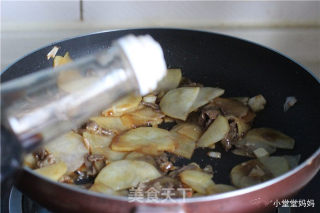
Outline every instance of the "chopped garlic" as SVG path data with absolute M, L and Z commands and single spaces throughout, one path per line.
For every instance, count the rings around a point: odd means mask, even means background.
M 287 97 L 285 102 L 284 105 L 284 112 L 288 111 L 289 109 L 290 108 L 294 106 L 296 104 L 297 100 L 294 96 L 291 96 Z
M 260 95 L 255 96 L 249 99 L 248 104 L 253 111 L 256 112 L 263 110 L 266 103 L 266 99 L 260 94 Z
M 221 158 L 221 153 L 219 152 L 209 152 L 207 153 L 209 157 L 216 158 Z

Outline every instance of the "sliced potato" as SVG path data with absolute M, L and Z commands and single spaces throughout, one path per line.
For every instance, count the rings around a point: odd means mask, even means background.
M 128 191 L 126 190 L 122 190 L 116 191 L 112 189 L 101 183 L 94 183 L 90 188 L 89 190 L 91 191 L 98 192 L 105 194 L 121 196 L 126 196 L 128 195 Z
M 273 178 L 273 176 L 270 172 L 265 170 L 264 166 L 256 159 L 255 160 L 251 160 L 246 162 L 240 163 L 242 164 L 237 165 L 232 169 L 230 174 L 232 183 L 237 187 L 242 188 L 243 188 L 263 182 L 272 178 Z
M 290 169 L 292 169 L 296 167 L 299 163 L 301 157 L 300 153 L 299 155 L 291 155 L 293 156 L 289 155 L 285 155 L 281 157 L 284 157 L 286 159 L 289 165 Z
M 241 118 L 247 115 L 249 110 L 250 109 L 241 102 L 230 98 L 219 98 L 221 97 L 214 99 L 213 103 L 209 104 L 211 105 L 219 107 L 225 116 L 230 115 L 232 115 L 236 117 Z
M 193 104 L 196 99 L 200 89 L 199 87 L 183 87 L 171 90 L 166 94 L 164 96 L 161 100 L 160 103 L 160 107 L 162 111 L 162 112 L 171 117 L 176 118 L 182 120 L 186 120 L 187 117 Z
M 280 176 L 282 174 L 290 170 L 289 165 L 289 164 L 286 158 L 282 157 L 274 156 L 270 156 L 272 157 L 263 157 L 258 159 L 265 167 L 267 169 L 272 173 L 274 177 Z
M 189 111 L 190 112 L 191 112 L 198 109 L 200 107 L 206 104 L 210 101 L 217 97 L 221 96 L 224 92 L 224 90 L 219 88 L 207 87 L 201 87 L 196 99 L 195 100 Z
M 84 162 L 84 156 L 89 152 L 86 148 L 83 142 L 83 138 L 78 134 L 73 132 L 70 132 L 57 138 L 49 143 L 45 145 L 45 149 L 55 157 L 56 162 L 64 162 L 67 166 L 68 167 L 67 172 L 68 173 L 72 172 L 79 168 Z
M 221 140 L 226 136 L 230 129 L 228 121 L 224 116 L 220 115 L 219 115 L 203 134 L 200 138 L 197 144 L 198 147 L 208 147 L 217 142 Z
M 169 131 L 174 132 L 176 132 L 183 135 L 188 137 L 194 140 L 195 141 L 197 141 L 200 137 L 202 133 L 202 129 L 201 128 L 198 124 L 192 123 L 181 123 L 176 125 Z
M 143 108 L 133 112 L 128 113 L 120 117 L 124 125 L 131 128 L 135 128 L 141 126 L 149 125 L 156 126 L 161 123 L 162 123 L 163 120 L 162 119 L 165 115 L 158 111 L 152 109 L 148 107 L 145 107 Z
M 106 110 L 105 110 L 101 113 L 105 116 L 120 116 L 126 113 L 136 110 L 138 108 L 140 101 L 141 103 L 142 98 L 140 95 L 132 94 L 129 95 L 123 98 L 117 102 L 110 108 Z
M 247 143 L 264 143 L 269 145 L 273 147 L 285 149 L 293 149 L 295 143 L 294 139 L 276 130 L 269 128 L 254 128 L 256 129 L 251 129 L 247 134 L 244 139 Z
M 96 178 L 94 184 L 101 184 L 115 191 L 126 189 L 137 186 L 140 182 L 144 182 L 152 180 L 157 178 L 161 176 L 160 172 L 152 165 L 144 161 L 132 160 L 121 160 L 112 162 L 100 171 L 100 172 Z
M 167 91 L 172 89 L 177 88 L 181 80 L 182 76 L 181 69 L 168 69 L 167 71 L 167 75 L 159 82 L 157 87 L 157 91 Z
M 60 179 L 67 171 L 67 165 L 63 162 L 60 162 L 44 167 L 34 170 L 37 173 L 43 176 L 53 180 L 56 181 Z
M 116 137 L 111 146 L 112 150 L 117 151 L 138 151 L 146 154 L 157 155 L 162 151 L 166 151 L 173 152 L 175 148 L 174 141 L 170 132 L 166 130 L 158 128 L 148 127 L 141 127 L 134 129 L 130 130 L 125 133 L 121 135 Z
M 186 158 L 191 159 L 193 153 L 196 145 L 194 140 L 181 134 L 174 132 L 172 132 L 172 137 L 173 135 L 174 140 L 177 145 L 173 152 L 175 154 Z
M 113 136 L 104 136 L 92 134 L 88 132 L 84 132 L 83 135 L 84 140 L 86 140 L 89 144 L 90 146 L 90 150 L 91 154 L 100 154 L 104 156 L 105 156 L 106 159 L 110 161 L 120 160 L 124 158 L 127 153 L 125 152 L 117 152 L 110 149 L 109 147 L 112 141 Z
M 197 192 L 204 194 L 206 194 L 210 193 L 210 188 L 214 186 L 214 182 L 212 180 L 213 175 L 197 170 L 185 170 L 179 174 L 179 176 L 182 182 L 190 187 Z
M 127 160 L 137 160 L 146 161 L 148 163 L 153 164 L 151 165 L 155 166 L 157 165 L 153 157 L 150 155 L 145 154 L 137 152 L 132 152 L 128 154 L 125 158 Z
M 118 134 L 130 128 L 124 124 L 120 117 L 109 117 L 99 116 L 97 117 L 91 117 L 90 120 L 95 122 L 96 123 L 102 128 L 109 130 L 110 130 L 115 133 Z

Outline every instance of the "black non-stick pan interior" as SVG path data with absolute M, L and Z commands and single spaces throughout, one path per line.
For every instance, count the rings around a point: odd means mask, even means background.
M 268 102 L 265 110 L 258 114 L 254 123 L 254 127 L 270 127 L 283 132 L 294 138 L 296 142 L 294 150 L 279 150 L 273 155 L 292 154 L 301 154 L 301 162 L 307 158 L 319 148 L 320 94 L 320 83 L 302 67 L 284 56 L 264 47 L 242 40 L 217 34 L 196 31 L 169 29 L 136 29 L 128 30 L 98 33 L 63 41 L 38 50 L 26 56 L 8 68 L 2 75 L 2 82 L 11 79 L 45 68 L 52 66 L 52 60 L 47 60 L 46 55 L 54 45 L 61 47 L 58 54 L 63 55 L 67 50 L 72 58 L 77 58 L 100 50 L 110 46 L 112 40 L 127 34 L 149 34 L 159 41 L 164 51 L 167 64 L 169 68 L 181 68 L 185 76 L 206 86 L 222 87 L 226 90 L 224 96 L 228 97 L 243 96 L 254 96 L 262 93 Z M 198 149 L 191 160 L 196 162 L 202 167 L 209 164 L 213 166 L 215 172 L 214 181 L 218 183 L 229 183 L 229 172 L 233 166 L 248 159 L 244 157 L 236 156 L 230 152 L 226 153 L 221 147 L 217 146 L 218 150 L 222 152 L 222 159 L 209 158 L 206 154 L 208 150 Z M 283 112 L 283 105 L 287 96 L 295 96 L 299 102 L 287 112 Z M 177 164 L 187 164 L 187 160 L 179 160 Z

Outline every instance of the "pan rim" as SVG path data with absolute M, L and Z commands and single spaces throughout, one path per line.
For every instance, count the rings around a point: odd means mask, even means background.
M 140 30 L 167 30 L 196 32 L 199 33 L 214 34 L 223 37 L 227 37 L 258 46 L 273 52 L 293 62 L 302 68 L 306 72 L 314 79 L 320 84 L 320 79 L 312 72 L 307 68 L 298 62 L 282 53 L 277 50 L 273 49 L 252 41 L 225 34 L 202 30 L 191 29 L 183 28 L 169 28 L 165 27 L 161 28 L 157 27 L 158 28 L 131 28 L 121 29 L 105 30 L 97 32 L 90 33 L 69 38 L 54 42 L 48 45 L 39 48 L 19 58 L 9 65 L 2 71 L 0 72 L 0 76 L 8 70 L 12 66 L 17 63 L 24 58 L 42 49 L 51 47 L 58 43 L 87 36 L 101 34 L 111 32 L 129 31 Z M 216 194 L 200 197 L 189 198 L 184 200 L 183 198 L 175 199 L 173 200 L 177 202 L 189 203 L 210 201 L 223 199 L 226 198 L 230 198 L 253 192 L 272 185 L 285 179 L 292 175 L 297 173 L 305 167 L 311 164 L 316 157 L 320 155 L 320 146 L 313 154 L 295 168 L 277 177 L 259 184 L 248 187 L 242 189 L 238 189 L 233 191 Z M 55 185 L 75 192 L 106 199 L 110 199 L 124 201 L 130 201 L 127 197 L 116 196 L 99 193 L 71 186 L 50 180 L 39 175 L 29 168 L 25 167 L 24 166 L 23 170 L 43 180 Z M 160 203 L 165 205 L 173 203 L 169 201 Z M 141 203 L 150 204 L 150 203 L 143 202 Z M 315 170 L 319 171 L 320 167 Z

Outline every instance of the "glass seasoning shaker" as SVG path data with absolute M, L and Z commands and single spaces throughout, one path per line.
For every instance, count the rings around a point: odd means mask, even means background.
M 159 44 L 148 35 L 138 37 L 129 35 L 114 42 L 110 49 L 104 52 L 86 57 L 56 68 L 41 71 L 4 83 L 1 89 L 1 116 L 1 150 L 4 157 L 1 164 L 1 181 L 19 166 L 22 153 L 29 152 L 40 145 L 80 125 L 91 116 L 98 113 L 122 97 L 133 92 L 143 95 L 147 94 L 156 88 L 157 84 L 166 74 L 166 66 L 162 50 Z

